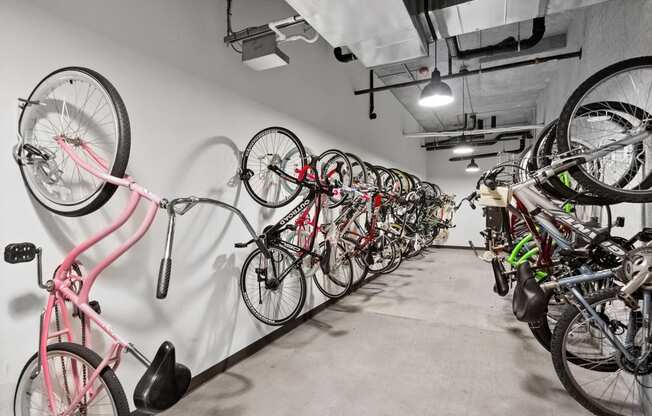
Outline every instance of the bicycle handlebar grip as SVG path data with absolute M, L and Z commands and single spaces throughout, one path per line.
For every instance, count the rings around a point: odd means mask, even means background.
M 165 299 L 167 296 L 169 285 L 171 273 L 172 259 L 168 257 L 169 258 L 162 258 L 160 264 L 156 295 L 157 299 Z

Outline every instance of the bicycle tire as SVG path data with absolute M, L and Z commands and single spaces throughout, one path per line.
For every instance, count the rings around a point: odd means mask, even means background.
M 554 367 L 559 379 L 570 396 L 586 409 L 597 415 L 604 416 L 617 416 L 619 413 L 612 412 L 587 397 L 574 381 L 574 377 L 568 373 L 564 356 L 564 339 L 569 327 L 577 316 L 581 314 L 580 310 L 572 306 L 568 306 L 558 321 L 551 340 L 551 355 Z M 592 305 L 599 302 L 618 298 L 619 287 L 605 289 L 592 293 L 586 297 L 586 301 Z M 608 372 L 613 372 L 618 370 L 619 366 L 615 363 L 602 363 L 600 368 L 595 371 Z M 572 358 L 567 361 L 575 365 Z
M 349 275 L 346 281 L 342 281 L 341 279 L 337 279 L 331 275 L 332 271 L 327 274 L 320 268 L 313 276 L 313 281 L 320 292 L 325 296 L 331 299 L 339 299 L 348 294 L 351 288 L 353 280 L 353 267 L 351 259 L 348 255 L 343 255 L 341 268 L 342 266 L 345 272 L 348 269 Z M 342 291 L 336 292 L 327 288 L 330 284 L 331 281 L 336 286 L 340 287 Z M 346 250 L 343 244 L 339 243 L 338 248 L 344 254 Z M 323 278 L 323 282 L 319 280 Z M 320 246 L 324 244 L 323 241 Z
M 126 107 L 116 88 L 103 76 L 94 70 L 82 67 L 63 67 L 49 74 L 40 81 L 29 95 L 28 102 L 37 101 L 36 93 L 49 81 L 53 81 L 55 77 L 61 77 L 68 72 L 73 73 L 77 72 L 95 81 L 104 91 L 111 102 L 117 126 L 117 131 L 115 157 L 110 163 L 111 168 L 109 172 L 113 177 L 124 178 L 130 155 L 131 138 L 130 133 L 130 123 Z M 42 206 L 54 214 L 70 217 L 77 217 L 89 214 L 97 210 L 107 203 L 117 189 L 117 185 L 106 182 L 90 197 L 78 204 L 59 204 L 48 198 L 32 186 L 30 175 L 25 170 L 25 166 L 20 164 L 21 177 L 31 196 Z M 26 111 L 31 110 L 30 106 L 24 105 L 19 116 L 18 127 L 21 136 L 25 136 L 24 125 Z M 81 115 L 79 110 L 77 116 Z
M 115 416 L 126 416 L 130 415 L 129 404 L 123 388 L 112 368 L 107 366 L 101 371 L 100 376 L 115 407 Z M 79 358 L 87 364 L 91 369 L 95 369 L 102 363 L 102 358 L 95 352 L 79 344 L 64 342 L 47 345 L 47 353 L 60 351 Z M 22 383 L 27 381 L 31 382 L 31 373 L 33 367 L 38 365 L 38 354 L 34 354 L 27 362 L 23 368 L 20 374 L 14 396 L 13 402 L 14 416 L 27 416 L 17 409 L 19 402 L 19 394 L 21 389 Z
M 296 267 L 299 274 L 297 281 L 299 282 L 300 294 L 297 304 L 291 312 L 285 316 L 279 319 L 274 319 L 266 317 L 255 308 L 249 297 L 246 285 L 247 271 L 257 256 L 264 256 L 259 248 L 257 248 L 249 254 L 245 260 L 242 267 L 239 282 L 241 296 L 245 304 L 250 312 L 255 318 L 264 323 L 271 326 L 280 326 L 285 324 L 296 318 L 302 310 L 305 303 L 306 295 L 306 289 L 305 276 L 301 267 Z M 273 246 L 268 248 L 273 258 L 273 251 L 277 250 L 290 259 L 296 258 L 289 251 L 279 246 Z
M 368 173 L 366 165 L 359 157 L 352 153 L 346 152 L 345 154 L 349 160 L 351 164 L 353 175 L 352 185 L 362 184 L 366 184 L 368 179 Z M 359 172 L 355 172 L 356 168 Z
M 330 184 L 333 175 L 338 174 L 339 184 L 348 187 L 352 187 L 353 177 L 353 170 L 351 162 L 345 153 L 336 149 L 330 149 L 321 153 L 317 160 L 317 168 L 320 181 L 325 182 L 327 179 Z M 329 208 L 334 208 L 339 206 L 348 200 L 348 194 L 328 195 L 329 204 Z M 333 165 L 334 159 L 337 170 L 325 171 Z M 343 166 L 336 166 L 342 164 Z
M 581 101 L 603 82 L 628 71 L 643 68 L 652 68 L 652 56 L 642 56 L 621 61 L 606 67 L 591 76 L 578 86 L 566 102 L 559 117 L 559 124 L 557 130 L 557 145 L 561 153 L 570 151 L 572 148 L 570 128 L 576 112 L 580 107 Z M 652 202 L 652 190 L 648 188 L 652 185 L 652 173 L 648 174 L 635 189 L 617 189 L 600 181 L 588 174 L 580 167 L 573 167 L 568 170 L 573 178 L 591 192 L 614 201 L 623 202 Z M 628 107 L 637 114 L 631 114 L 638 119 L 647 121 L 644 127 L 646 131 L 652 132 L 652 124 L 649 120 L 650 116 L 646 109 L 642 109 L 631 103 L 627 103 Z
M 260 205 L 270 208 L 278 208 L 286 205 L 292 201 L 299 195 L 303 188 L 300 184 L 287 185 L 289 182 L 270 170 L 268 164 L 257 172 L 253 170 L 255 163 L 249 159 L 256 154 L 260 160 L 271 157 L 271 160 L 264 162 L 283 166 L 283 172 L 292 177 L 296 177 L 296 172 L 292 169 L 300 166 L 294 166 L 286 160 L 291 153 L 293 158 L 299 157 L 296 161 L 302 168 L 308 164 L 305 148 L 299 138 L 289 129 L 275 126 L 266 128 L 256 133 L 246 146 L 241 159 L 240 173 L 246 190 L 251 197 Z M 272 134 L 281 136 L 289 140 L 291 144 L 290 149 L 273 149 L 273 153 L 268 149 L 258 150 L 255 145 Z M 257 176 L 265 176 L 265 181 L 271 180 L 274 184 L 270 185 L 266 182 L 257 191 L 250 181 Z M 259 193 L 273 191 L 276 186 L 276 197 L 263 196 Z M 277 147 L 279 140 L 272 141 Z M 282 154 L 277 154 L 276 150 L 282 150 Z M 286 191 L 286 195 L 281 194 L 282 190 Z

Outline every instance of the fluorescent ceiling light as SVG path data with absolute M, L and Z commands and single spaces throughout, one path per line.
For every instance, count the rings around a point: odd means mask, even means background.
M 453 153 L 456 154 L 470 154 L 474 152 L 474 148 L 470 146 L 466 145 L 460 145 L 453 148 Z

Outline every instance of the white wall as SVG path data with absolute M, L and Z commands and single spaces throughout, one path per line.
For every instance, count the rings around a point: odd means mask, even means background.
M 493 167 L 498 163 L 498 159 L 494 158 L 474 159 L 480 168 L 480 172 L 474 173 L 468 173 L 464 171 L 470 161 L 450 162 L 448 158 L 455 157 L 451 149 L 428 152 L 427 169 L 427 176 L 441 187 L 443 192 L 455 195 L 456 203 L 474 191 L 478 179 L 481 173 Z M 484 247 L 484 241 L 479 232 L 485 229 L 485 219 L 482 214 L 481 206 L 474 210 L 465 201 L 459 210 L 454 214 L 453 221 L 455 228 L 451 229 L 448 240 L 442 244 L 468 247 L 471 240 L 476 247 Z M 477 148 L 476 153 L 488 153 L 506 150 L 513 150 L 518 148 L 518 141 L 501 143 L 491 146 L 485 146 Z
M 132 144 L 129 171 L 141 183 L 163 196 L 206 195 L 220 198 L 241 207 L 258 230 L 269 223 L 235 178 L 240 150 L 257 131 L 272 124 L 289 127 L 315 152 L 335 147 L 351 151 L 372 162 L 390 164 L 420 175 L 425 174 L 425 156 L 416 143 L 406 144 L 400 136 L 402 131 L 414 131 L 418 126 L 390 94 L 378 94 L 376 101 L 378 120 L 370 121 L 367 116 L 367 97 L 353 97 L 352 89 L 366 85 L 367 71 L 358 64 L 339 64 L 332 56 L 331 48 L 321 41 L 313 45 L 295 43 L 282 46 L 291 58 L 290 66 L 261 73 L 253 72 L 240 63 L 240 57 L 220 41 L 225 31 L 225 0 L 112 0 L 38 0 L 34 1 L 4 0 L 0 4 L 0 155 L 4 155 L 0 170 L 5 183 L 0 203 L 0 244 L 30 240 L 44 247 L 45 269 L 49 274 L 69 248 L 112 219 L 126 202 L 126 191 L 119 192 L 103 209 L 85 218 L 54 217 L 30 200 L 10 155 L 15 135 L 16 97 L 25 97 L 42 77 L 61 66 L 78 65 L 96 69 L 114 83 L 125 101 L 132 123 Z M 91 296 L 102 304 L 103 314 L 119 333 L 151 355 L 165 338 L 175 343 L 179 358 L 197 374 L 272 330 L 253 320 L 240 300 L 236 278 L 248 250 L 233 250 L 233 243 L 247 238 L 243 226 L 225 212 L 202 207 L 178 221 L 172 282 L 168 300 L 156 301 L 153 289 L 163 245 L 165 222 L 162 215 L 140 243 L 103 274 Z M 38 317 L 46 295 L 35 287 L 34 264 L 12 266 L 0 263 L 2 283 L 0 324 L 3 340 L 0 346 L 0 413 L 8 414 L 14 385 L 24 362 L 36 350 Z M 234 27 L 263 24 L 295 14 L 282 0 L 237 0 L 234 6 Z M 90 266 L 137 228 L 136 220 L 80 260 Z M 118 373 L 129 396 L 143 369 L 128 356 Z M 325 300 L 315 291 L 309 290 L 306 311 Z
M 567 37 L 570 50 L 582 47 L 582 60 L 566 60 L 558 62 L 559 69 L 538 99 L 537 108 L 537 120 L 543 124 L 557 118 L 566 99 L 581 82 L 596 71 L 610 64 L 634 56 L 652 54 L 652 0 L 613 0 L 594 6 L 582 9 L 571 22 Z M 452 163 L 447 161 L 450 156 L 450 151 L 429 152 L 427 163 L 428 177 L 440 185 L 445 192 L 456 193 L 459 199 L 471 192 L 477 179 L 477 175 L 465 175 L 461 162 Z M 450 245 L 467 245 L 469 240 L 482 241 L 478 234 L 484 227 L 484 220 L 478 210 L 474 211 L 467 207 L 460 210 L 455 217 L 456 228 L 452 230 L 448 241 Z M 630 236 L 641 228 L 641 205 L 619 204 L 613 208 L 614 216 L 626 216 L 626 229 L 615 230 L 614 234 Z M 489 168 L 496 164 L 496 159 L 486 159 L 482 162 L 477 161 L 482 169 Z

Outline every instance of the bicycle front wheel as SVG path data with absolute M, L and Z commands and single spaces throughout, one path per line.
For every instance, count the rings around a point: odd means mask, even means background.
M 305 277 L 300 265 L 294 265 L 295 257 L 288 251 L 283 248 L 277 246 L 268 248 L 270 257 L 266 257 L 259 249 L 254 250 L 247 258 L 243 266 L 240 278 L 240 290 L 244 303 L 255 318 L 268 325 L 277 326 L 283 325 L 292 320 L 300 313 L 305 302 L 306 292 Z
M 117 186 L 103 181 L 76 164 L 56 141 L 64 141 L 80 159 L 95 169 L 109 173 L 121 179 L 125 174 L 130 152 L 130 124 L 125 105 L 114 86 L 100 74 L 89 69 L 77 67 L 69 67 L 55 71 L 42 80 L 30 94 L 27 103 L 23 104 L 19 120 L 19 133 L 23 139 L 23 145 L 16 154 L 20 159 L 20 169 L 25 184 L 31 194 L 43 207 L 56 214 L 73 217 L 89 214 L 104 205 L 115 192 Z
M 569 169 L 574 179 L 595 195 L 621 202 L 652 202 L 652 174 L 644 171 L 646 148 L 652 137 L 652 55 L 625 60 L 602 69 L 582 83 L 573 93 L 566 103 L 559 118 L 557 130 L 557 145 L 560 153 L 573 152 L 591 154 L 592 150 L 612 145 L 620 140 L 633 139 L 638 140 L 623 147 L 618 147 L 601 157 L 588 163 Z
M 241 173 L 246 190 L 254 200 L 265 207 L 276 208 L 286 205 L 294 199 L 300 192 L 302 188 L 299 184 L 289 181 L 287 177 L 297 178 L 299 171 L 307 165 L 307 159 L 306 152 L 299 138 L 289 130 L 281 127 L 270 127 L 259 132 L 250 140 L 243 153 L 241 163 Z
M 650 415 L 652 408 L 652 393 L 649 388 L 650 382 L 649 364 L 645 364 L 645 368 L 637 368 L 606 338 L 594 318 L 587 318 L 575 306 L 568 306 L 557 323 L 551 342 L 551 353 L 554 367 L 560 380 L 570 395 L 584 407 L 597 415 L 606 416 L 632 415 L 636 416 Z M 641 338 L 642 316 L 640 312 L 632 311 L 618 296 L 618 287 L 596 292 L 588 296 L 586 300 L 635 356 L 639 353 L 643 342 L 649 342 Z M 634 335 L 631 344 L 626 341 L 628 333 Z
M 326 250 L 326 241 L 319 246 L 322 248 L 322 264 L 313 276 L 313 281 L 321 293 L 325 296 L 332 299 L 337 299 L 346 295 L 351 287 L 353 279 L 353 268 L 351 260 L 346 251 L 345 246 L 341 244 Z
M 113 370 L 109 367 L 105 367 L 88 392 L 74 409 L 70 407 L 76 393 L 84 389 L 87 385 L 89 378 L 102 361 L 101 357 L 91 350 L 81 345 L 72 343 L 64 342 L 48 345 L 46 361 L 48 366 L 55 402 L 55 414 L 62 414 L 66 412 L 73 414 L 82 414 L 86 416 L 104 416 L 109 415 L 126 416 L 130 414 L 128 402 L 124 391 Z M 14 398 L 14 416 L 33 416 L 39 414 L 48 414 L 48 399 L 45 389 L 43 370 L 39 371 L 38 357 L 35 353 L 27 363 L 21 372 Z

